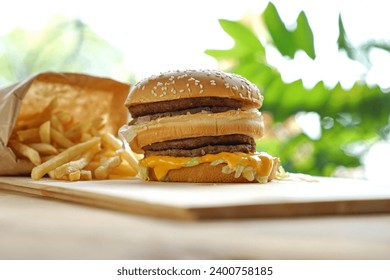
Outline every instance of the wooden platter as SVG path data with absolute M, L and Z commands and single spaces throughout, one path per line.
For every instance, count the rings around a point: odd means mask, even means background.
M 210 219 L 273 217 L 349 214 L 378 213 L 390 213 L 390 184 L 385 182 L 372 182 L 361 180 L 315 177 L 303 177 L 294 175 L 287 180 L 277 180 L 264 185 L 258 184 L 197 184 L 146 182 L 137 179 L 96 181 L 69 182 L 46 179 L 35 181 L 27 177 L 0 177 L 0 189 L 4 189 L 64 200 L 96 207 L 101 207 L 143 215 L 166 218 L 189 220 Z

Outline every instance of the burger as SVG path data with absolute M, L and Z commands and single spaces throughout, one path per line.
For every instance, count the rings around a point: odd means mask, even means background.
M 132 87 L 125 103 L 131 116 L 131 121 L 121 129 L 121 133 L 133 152 L 144 155 L 139 163 L 140 167 L 140 176 L 146 180 L 176 182 L 217 183 L 232 183 L 255 182 L 266 183 L 274 178 L 279 163 L 279 159 L 264 152 L 256 152 L 256 140 L 262 137 L 264 129 L 262 116 L 258 109 L 262 106 L 263 98 L 256 86 L 241 76 L 216 70 L 187 70 L 167 72 L 152 76 L 139 82 Z

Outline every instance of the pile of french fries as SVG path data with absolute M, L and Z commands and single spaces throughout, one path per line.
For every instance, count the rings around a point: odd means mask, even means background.
M 108 133 L 102 133 L 107 121 L 105 117 L 76 123 L 70 113 L 59 110 L 58 99 L 54 98 L 41 112 L 19 117 L 9 141 L 9 146 L 18 158 L 29 159 L 35 166 L 32 170 L 31 175 L 32 179 L 38 180 L 47 174 L 54 179 L 73 181 L 83 180 L 123 178 L 136 176 L 138 172 L 138 165 L 136 157 L 132 152 L 122 148 L 121 141 L 112 134 Z

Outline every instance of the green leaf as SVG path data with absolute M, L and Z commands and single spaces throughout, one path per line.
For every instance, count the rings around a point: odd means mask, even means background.
M 233 58 L 239 58 L 243 55 L 242 50 L 235 48 L 231 48 L 233 49 L 223 50 L 219 50 L 211 49 L 205 50 L 205 54 L 209 55 L 213 57 L 218 60 L 220 60 L 224 59 L 228 57 Z
M 242 58 L 231 71 L 240 75 L 244 77 L 252 82 L 257 85 L 261 89 L 267 86 L 272 80 L 274 76 L 272 69 L 268 64 L 260 63 L 256 60 L 251 57 L 246 58 Z
M 233 21 L 222 19 L 219 22 L 224 31 L 232 37 L 235 41 L 235 46 L 234 48 L 242 50 L 244 54 L 250 52 L 255 53 L 259 52 L 264 55 L 264 48 L 257 36 L 254 32 L 240 22 Z
M 300 13 L 297 20 L 297 27 L 295 31 L 293 31 L 293 35 L 296 49 L 300 49 L 306 52 L 308 56 L 312 58 L 313 60 L 316 56 L 314 46 L 314 38 L 313 33 L 309 24 L 306 16 L 304 12 L 300 12 Z
M 287 29 L 280 16 L 275 6 L 270 2 L 267 6 L 263 13 L 262 17 L 272 39 L 274 44 L 281 54 L 288 57 L 293 58 L 295 54 L 298 50 L 302 50 L 310 57 L 313 59 L 316 57 L 314 45 L 314 36 L 306 16 L 303 10 L 298 16 L 296 24 L 297 25 L 296 29 L 291 31 Z
M 219 21 L 221 26 L 226 33 L 230 35 L 235 42 L 234 46 L 230 49 L 222 50 L 209 49 L 204 51 L 206 54 L 211 56 L 218 60 L 218 61 L 223 60 L 227 57 L 231 59 L 243 59 L 248 58 L 249 55 L 252 59 L 256 59 L 256 57 L 265 58 L 265 50 L 255 33 L 251 31 L 248 27 L 239 22 L 232 21 L 221 19 Z
M 340 50 L 344 50 L 349 58 L 354 59 L 355 59 L 354 51 L 347 37 L 343 22 L 341 15 L 340 13 L 339 15 L 338 21 L 339 31 L 339 35 L 337 41 L 339 51 Z
M 270 2 L 267 6 L 262 15 L 264 22 L 275 45 L 281 54 L 293 58 L 295 53 L 295 49 L 292 43 L 293 41 L 292 34 L 289 32 L 281 19 L 277 10 L 273 3 Z

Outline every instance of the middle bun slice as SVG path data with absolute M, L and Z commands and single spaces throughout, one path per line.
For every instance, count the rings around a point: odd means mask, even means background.
M 128 127 L 128 130 L 123 133 L 125 137 L 128 141 L 131 148 L 134 152 L 142 154 L 146 151 L 142 148 L 157 142 L 161 142 L 178 139 L 182 139 L 195 137 L 228 135 L 239 134 L 247 135 L 255 139 L 262 137 L 264 128 L 263 120 L 260 112 L 256 110 L 242 111 L 238 110 L 232 111 L 217 113 L 202 113 L 182 115 L 170 117 L 165 117 L 134 125 Z

